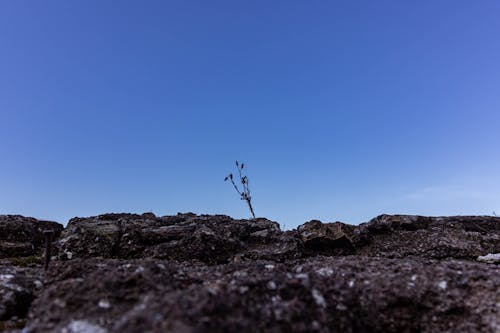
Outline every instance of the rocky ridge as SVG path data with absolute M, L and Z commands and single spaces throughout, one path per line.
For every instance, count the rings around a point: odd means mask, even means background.
M 0 216 L 0 303 L 0 331 L 23 332 L 256 332 L 500 332 L 500 270 L 494 255 L 500 252 L 500 218 L 487 216 L 431 217 L 399 215 L 382 215 L 358 226 L 335 222 L 310 221 L 291 231 L 281 231 L 278 223 L 265 219 L 237 220 L 221 215 L 196 215 L 191 213 L 160 217 L 149 214 L 107 214 L 94 217 L 72 219 L 64 230 L 58 224 L 17 216 Z M 41 267 L 42 233 L 47 227 L 55 230 L 58 238 L 54 243 L 54 258 L 46 274 Z

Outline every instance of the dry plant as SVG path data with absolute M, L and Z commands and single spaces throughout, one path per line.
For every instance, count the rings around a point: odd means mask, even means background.
M 245 200 L 248 206 L 252 216 L 255 220 L 255 215 L 253 207 L 251 202 L 251 198 L 249 186 L 249 181 L 247 176 L 243 175 L 244 163 L 239 163 L 237 160 L 235 163 L 238 171 L 239 181 L 242 186 L 241 191 L 239 187 L 235 182 L 233 174 L 231 172 L 226 178 L 225 176 L 225 181 L 230 180 L 234 188 L 239 195 L 241 200 Z

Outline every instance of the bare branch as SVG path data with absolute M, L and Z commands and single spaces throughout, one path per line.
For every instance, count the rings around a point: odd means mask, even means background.
M 239 182 L 243 186 L 241 190 L 234 180 L 233 174 L 231 173 L 225 179 L 225 181 L 230 180 L 235 190 L 240 196 L 240 200 L 245 200 L 249 208 L 251 215 L 255 220 L 255 215 L 253 207 L 251 202 L 251 198 L 249 186 L 249 181 L 247 176 L 242 174 L 242 171 L 244 167 L 244 163 L 240 164 L 237 160 L 235 163 L 238 171 Z

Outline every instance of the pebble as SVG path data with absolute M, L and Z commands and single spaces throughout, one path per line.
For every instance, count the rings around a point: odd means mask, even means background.
M 109 301 L 107 300 L 100 300 L 98 303 L 98 307 L 105 309 L 109 309 L 111 306 Z
M 327 306 L 326 302 L 321 292 L 316 289 L 312 289 L 312 294 L 313 298 L 318 306 L 320 306 L 324 308 L 328 307 Z
M 497 263 L 498 265 L 500 262 L 500 253 L 491 254 L 491 253 L 484 256 L 479 256 L 477 259 L 478 261 L 488 263 L 493 264 Z
M 439 281 L 438 287 L 442 290 L 446 290 L 447 288 L 447 281 L 441 281 L 440 283 Z
M 332 276 L 334 272 L 333 269 L 332 269 L 328 267 L 323 267 L 316 271 L 317 274 L 321 276 L 328 277 Z
M 275 282 L 274 281 L 270 281 L 267 283 L 267 287 L 272 290 L 276 290 L 277 287 Z

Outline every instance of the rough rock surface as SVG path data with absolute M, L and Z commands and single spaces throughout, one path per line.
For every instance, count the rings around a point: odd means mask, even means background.
M 339 222 L 329 223 L 310 221 L 289 232 L 281 232 L 278 223 L 265 219 L 247 220 L 234 220 L 227 216 L 219 215 L 212 216 L 208 215 L 180 214 L 176 216 L 157 217 L 150 213 L 141 215 L 127 214 L 108 214 L 95 217 L 72 219 L 59 240 L 60 255 L 62 259 L 99 257 L 127 259 L 138 258 L 150 258 L 184 260 L 197 260 L 210 264 L 219 264 L 244 258 L 257 259 L 287 260 L 318 255 L 338 255 L 355 254 L 369 256 L 399 257 L 418 256 L 429 258 L 443 258 L 474 259 L 481 255 L 500 252 L 500 217 L 431 217 L 396 215 L 382 215 L 360 226 L 353 226 Z
M 51 270 L 44 292 L 35 302 L 29 317 L 28 332 L 62 332 L 78 322 L 92 325 L 103 332 L 500 332 L 500 267 L 456 260 L 439 261 L 426 259 L 396 259 L 347 256 L 343 257 L 318 257 L 308 260 L 294 260 L 284 263 L 257 261 L 210 266 L 151 259 L 141 260 L 87 259 L 56 263 Z
M 337 255 L 354 253 L 354 245 L 352 239 L 352 235 L 355 227 L 340 222 L 330 223 L 323 223 L 317 220 L 314 220 L 299 226 L 297 230 L 299 238 L 304 246 L 304 254 L 318 254 Z
M 227 216 L 219 215 L 212 216 L 206 215 L 199 216 L 191 213 L 173 216 L 157 217 L 149 212 L 143 215 L 127 214 L 108 214 L 90 218 L 77 218 L 70 220 L 59 241 L 59 254 L 62 259 L 97 257 L 126 259 L 137 258 L 154 258 L 184 260 L 197 260 L 210 264 L 224 263 L 236 258 L 247 255 L 253 258 L 260 254 L 266 257 L 266 248 L 277 260 L 278 256 L 283 259 L 297 254 L 295 239 L 291 236 L 287 239 L 283 239 L 283 235 L 280 231 L 279 224 L 266 219 L 244 220 L 234 220 Z
M 25 265 L 18 261 L 0 260 L 0 331 L 24 326 L 25 321 L 24 319 L 36 294 L 41 290 L 43 278 L 42 270 L 36 265 L 28 264 L 32 267 L 23 267 Z
M 477 216 L 431 217 L 396 215 L 382 215 L 357 227 L 355 231 L 357 239 L 357 254 L 373 256 L 399 257 L 416 256 L 439 259 L 446 258 L 469 259 L 475 259 L 479 256 L 487 254 L 500 252 L 500 217 Z
M 50 221 L 44 221 L 18 215 L 0 215 L 0 258 L 19 257 L 33 256 L 39 254 L 45 243 L 45 237 L 43 233 L 44 230 L 53 230 L 57 238 L 63 229 L 62 225 L 58 223 Z
M 10 265 L 0 263 L 0 276 L 4 276 L 0 293 L 19 292 L 10 302 L 0 301 L 0 309 L 9 307 L 0 321 L 0 330 L 7 330 L 23 322 L 26 309 L 31 305 L 24 332 L 91 332 L 95 333 L 118 332 L 437 332 L 500 332 L 500 266 L 493 260 L 478 261 L 488 255 L 500 253 L 500 217 L 430 217 L 395 215 L 383 215 L 359 226 L 311 221 L 291 231 L 281 231 L 278 224 L 267 219 L 235 220 L 223 215 L 196 215 L 192 213 L 161 217 L 150 214 L 109 214 L 93 217 L 72 219 L 55 244 L 59 259 L 52 262 L 44 281 L 39 256 L 28 262 L 10 259 Z M 31 244 L 36 243 L 33 239 L 17 237 Z

